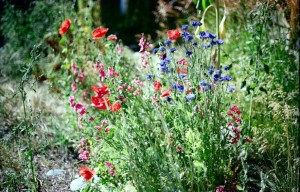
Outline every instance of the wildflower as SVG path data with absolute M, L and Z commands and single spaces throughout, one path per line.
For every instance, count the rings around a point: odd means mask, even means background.
M 159 49 L 160 52 L 163 52 L 167 49 L 165 47 L 161 46 Z
M 102 123 L 102 125 L 107 125 L 109 123 L 105 120 L 103 120 Z
M 111 169 L 109 172 L 110 175 L 114 176 L 116 173 L 115 169 Z
M 189 34 L 190 35 L 186 35 L 184 39 L 185 39 L 185 42 L 189 42 L 189 41 L 193 40 L 193 36 Z
M 223 43 L 225 42 L 221 39 L 219 39 L 215 42 L 219 45 L 225 44 Z
M 178 74 L 178 77 L 182 79 L 186 77 L 188 75 L 184 74 Z
M 107 38 L 108 40 L 115 41 L 117 40 L 117 36 L 115 35 L 109 35 Z
M 112 167 L 112 163 L 108 162 L 105 162 L 106 169 L 107 168 L 108 168 Z
M 93 96 L 91 97 L 91 101 L 94 107 L 101 110 L 106 110 L 108 106 L 109 107 L 110 105 L 109 98 L 105 97 Z
M 166 101 L 169 102 L 171 102 L 172 99 L 170 97 L 166 97 Z
M 176 153 L 180 153 L 184 151 L 182 150 L 184 150 L 182 146 L 178 146 L 176 152 Z
M 206 81 L 202 81 L 198 83 L 200 84 L 199 85 L 203 86 L 207 86 L 207 82 Z
M 235 88 L 230 86 L 227 88 L 227 92 L 232 93 L 235 89 Z
M 81 140 L 81 145 L 85 145 L 86 143 L 86 141 L 83 137 Z
M 251 143 L 252 139 L 251 141 L 250 137 L 246 136 L 244 138 L 245 141 Z
M 202 25 L 203 24 L 199 21 L 193 21 L 192 20 L 191 25 L 195 27 L 195 26 L 199 26 L 198 27 Z
M 162 85 L 159 81 L 155 80 L 154 83 L 154 89 L 157 93 L 159 90 L 162 86 Z
M 184 90 L 184 86 L 183 85 L 179 85 L 178 84 L 177 89 L 179 92 L 183 92 Z
M 188 72 L 188 68 L 186 67 L 181 67 L 177 69 L 177 73 L 180 74 L 187 74 Z
M 94 176 L 96 173 L 95 171 L 87 167 L 83 166 L 81 166 L 80 169 L 79 175 L 83 177 L 86 181 L 90 181 Z
M 148 49 L 152 49 L 153 47 L 153 45 L 148 42 L 147 41 L 144 37 L 144 34 L 142 34 L 142 36 L 140 40 L 138 45 L 140 46 L 140 51 L 138 52 L 145 52 L 147 48 Z
M 186 60 L 187 59 L 183 58 L 181 59 L 176 63 L 184 65 L 187 64 L 186 61 Z
M 76 83 L 74 82 L 71 83 L 71 88 L 74 93 L 78 92 L 77 91 Z
M 192 54 L 193 54 L 193 52 L 189 50 L 187 51 L 186 52 L 186 56 L 188 56 Z
M 153 54 L 156 54 L 159 50 L 160 49 L 157 48 L 153 49 Z
M 151 74 L 147 74 L 146 78 L 148 79 L 152 79 L 153 77 L 153 75 Z
M 215 34 L 209 33 L 209 38 L 214 39 L 218 36 Z
M 94 92 L 97 93 L 97 96 L 102 97 L 107 94 L 109 94 L 109 91 L 107 86 L 103 84 L 100 86 L 101 87 L 94 85 L 91 87 Z
M 171 90 L 167 89 L 169 90 L 162 90 L 161 93 L 160 97 L 162 98 L 165 97 L 169 96 L 171 94 Z
M 139 95 L 140 93 L 139 89 L 137 89 L 132 93 L 135 95 Z
M 194 46 L 198 46 L 198 42 L 195 41 L 195 43 L 194 41 L 192 45 Z
M 168 51 L 171 53 L 174 53 L 176 50 L 176 48 L 172 48 Z
M 110 129 L 109 127 L 106 127 L 104 131 L 107 133 L 111 130 Z
M 169 39 L 168 38 L 165 42 L 164 40 L 164 44 L 168 46 L 169 45 L 173 42 Z
M 188 30 L 188 25 L 183 25 L 182 27 L 182 31 L 184 31 Z
M 119 75 L 112 67 L 108 67 L 108 76 L 118 77 Z
M 222 78 L 226 81 L 231 81 L 232 79 L 232 77 L 230 76 L 225 76 Z
M 221 185 L 222 186 L 218 186 L 216 189 L 216 192 L 227 192 L 225 190 L 225 186 Z
M 116 101 L 115 103 L 110 106 L 110 110 L 114 112 L 116 112 L 120 110 L 121 109 L 121 105 L 119 101 Z
M 225 65 L 224 70 L 229 70 L 230 68 L 230 66 L 226 66 Z
M 86 114 L 87 112 L 87 111 L 85 107 L 83 107 L 83 108 L 79 110 L 79 114 L 82 115 Z
M 175 40 L 180 37 L 180 31 L 177 29 L 173 30 L 168 30 L 167 32 L 167 36 L 168 36 L 170 40 Z
M 95 39 L 99 39 L 103 37 L 108 32 L 109 28 L 95 28 L 97 29 L 93 30 L 92 35 L 94 40 Z
M 73 22 L 69 19 L 68 19 L 64 21 L 63 22 L 60 27 L 59 32 L 60 35 L 62 35 L 66 33 L 70 27 L 72 23 Z
M 187 94 L 186 97 L 187 100 L 191 100 L 195 98 L 195 95 L 191 93 L 189 94 Z
M 101 126 L 95 126 L 94 128 L 99 131 L 101 130 Z
M 198 33 L 200 34 L 199 35 L 202 40 L 205 39 L 209 38 L 210 37 L 210 33 L 202 31 Z

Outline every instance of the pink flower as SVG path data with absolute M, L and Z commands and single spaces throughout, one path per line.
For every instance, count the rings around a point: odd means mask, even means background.
M 115 41 L 117 40 L 117 36 L 115 35 L 109 35 L 107 38 L 108 40 Z
M 94 128 L 99 131 L 101 130 L 101 127 L 99 126 L 95 126 Z
M 86 143 L 86 141 L 83 137 L 81 140 L 81 145 L 85 145 Z
M 251 143 L 252 141 L 250 137 L 246 136 L 244 138 L 245 141 Z
M 142 34 L 142 36 L 140 40 L 138 45 L 140 46 L 140 51 L 138 52 L 143 52 L 147 50 L 145 49 L 152 49 L 153 47 L 153 45 L 152 45 L 146 41 L 145 37 L 144 39 L 144 34 Z
M 179 35 L 181 35 L 179 30 L 177 29 L 173 30 L 169 30 L 167 31 L 167 35 L 170 40 L 175 40 L 181 36 Z
M 109 123 L 105 120 L 103 120 L 102 123 L 102 125 L 107 125 Z
M 170 95 L 171 94 L 171 90 L 167 89 L 169 90 L 162 90 L 161 93 L 160 97 L 162 98 Z
M 130 92 L 134 89 L 130 86 L 128 86 L 127 91 Z
M 107 134 L 110 130 L 110 129 L 109 127 L 105 128 L 104 132 L 105 131 Z
M 105 164 L 107 169 L 108 168 L 109 168 L 113 165 L 109 162 L 106 162 Z
M 116 173 L 115 169 L 111 169 L 109 172 L 110 175 L 114 176 Z
M 140 93 L 139 89 L 137 89 L 132 93 L 135 95 L 139 95 Z
M 76 84 L 77 83 L 73 82 L 72 81 L 71 85 L 72 90 L 75 94 L 77 90 Z
M 86 108 L 83 107 L 79 112 L 80 115 L 83 115 L 87 113 L 87 112 Z

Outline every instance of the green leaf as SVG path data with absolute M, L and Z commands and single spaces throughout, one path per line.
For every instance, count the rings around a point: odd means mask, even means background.
M 236 185 L 236 189 L 240 191 L 244 191 L 243 190 L 242 186 L 238 185 Z
M 264 69 L 267 74 L 269 74 L 269 66 L 265 64 L 264 65 Z

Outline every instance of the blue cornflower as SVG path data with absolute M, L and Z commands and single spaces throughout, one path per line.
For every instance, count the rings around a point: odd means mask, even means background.
M 171 102 L 172 99 L 170 97 L 166 97 L 166 101 L 169 102 Z
M 160 53 L 161 52 L 163 52 L 167 49 L 166 48 L 162 46 L 162 47 L 159 48 Z
M 151 74 L 147 74 L 146 78 L 148 79 L 152 79 L 153 75 Z
M 212 46 L 216 45 L 216 42 L 212 40 L 210 43 L 211 47 Z
M 178 84 L 177 89 L 179 92 L 183 92 L 184 90 L 184 86 L 183 85 L 179 85 Z
M 173 84 L 172 87 L 172 89 L 177 89 L 177 84 Z
M 189 42 L 189 41 L 193 40 L 193 36 L 190 34 L 189 34 L 184 37 L 185 41 L 185 42 Z
M 186 31 L 183 31 L 181 34 L 181 36 L 185 37 L 189 35 L 190 35 L 190 33 Z
M 186 52 L 186 56 L 188 56 L 192 54 L 193 54 L 193 52 L 189 50 L 187 51 Z
M 207 82 L 205 81 L 200 81 L 199 84 L 201 86 L 206 86 L 207 84 Z
M 198 33 L 200 34 L 199 35 L 202 40 L 205 39 L 209 38 L 210 37 L 210 33 L 202 31 Z
M 198 42 L 194 41 L 196 42 L 192 42 L 194 43 L 191 45 L 196 46 L 198 45 Z
M 232 77 L 230 76 L 225 76 L 222 78 L 226 81 L 231 81 L 232 79 Z
M 153 49 L 153 53 L 156 54 L 159 50 L 160 49 L 157 48 Z
M 209 38 L 213 39 L 217 37 L 217 35 L 210 33 L 209 34 Z
M 188 25 L 183 25 L 182 27 L 182 31 L 186 31 L 188 29 Z
M 207 73 L 210 75 L 212 75 L 214 71 L 213 69 L 209 69 Z
M 168 39 L 164 41 L 164 44 L 167 46 L 171 44 L 173 42 L 169 39 Z
M 187 100 L 191 100 L 195 98 L 195 95 L 191 93 L 189 94 L 187 94 L 186 97 Z
M 203 24 L 201 22 L 197 21 L 192 21 L 191 24 L 193 26 L 201 26 Z
M 236 89 L 234 87 L 230 86 L 227 88 L 227 92 L 233 93 L 232 92 Z
M 224 70 L 229 70 L 230 68 L 230 66 L 226 66 L 225 65 Z
M 211 89 L 211 85 L 209 83 L 207 86 L 203 87 L 204 89 L 204 91 L 209 91 Z
M 219 45 L 225 44 L 223 43 L 225 42 L 221 39 L 219 39 L 215 42 Z
M 172 48 L 168 51 L 171 53 L 174 53 L 176 50 L 176 48 Z
M 221 75 L 222 74 L 222 70 L 220 69 L 221 70 L 217 70 L 216 69 L 215 74 L 217 74 Z
M 184 74 L 178 74 L 178 77 L 180 78 L 184 78 L 188 75 Z

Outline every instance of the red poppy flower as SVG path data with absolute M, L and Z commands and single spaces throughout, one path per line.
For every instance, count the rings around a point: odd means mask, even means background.
M 160 97 L 162 98 L 170 95 L 171 94 L 171 90 L 162 90 L 161 93 Z
M 68 19 L 64 21 L 63 22 L 60 27 L 59 32 L 60 36 L 61 35 L 65 34 L 68 30 L 72 23 L 70 19 Z
M 155 80 L 154 83 L 154 89 L 156 92 L 160 90 L 158 89 L 160 89 L 162 85 L 159 81 Z
M 99 39 L 103 37 L 108 32 L 109 28 L 98 28 L 94 30 L 93 31 L 92 33 L 93 39 Z
M 95 108 L 96 107 L 98 109 L 102 110 L 106 110 L 108 106 L 109 108 L 110 106 L 109 98 L 105 97 L 93 96 L 91 97 L 91 101 Z
M 111 105 L 110 109 L 112 110 L 110 111 L 116 112 L 120 110 L 121 109 L 121 105 L 120 102 L 116 101 L 113 105 Z
M 83 177 L 85 177 L 83 178 L 87 181 L 89 181 L 93 178 L 96 173 L 95 171 L 85 166 L 81 166 L 80 169 L 79 175 Z
M 182 65 L 186 65 L 187 63 L 185 58 L 181 58 L 183 59 L 180 59 L 177 63 Z
M 117 36 L 115 35 L 109 35 L 107 38 L 108 40 L 115 41 L 117 40 Z
M 107 94 L 109 94 L 109 91 L 107 86 L 106 85 L 102 85 L 101 87 L 96 86 L 98 85 L 94 85 L 93 84 L 92 89 L 95 93 L 97 93 L 98 96 L 102 97 Z
M 173 30 L 169 30 L 167 31 L 167 35 L 170 40 L 175 40 L 181 36 L 179 35 L 181 35 L 179 30 L 177 29 Z
M 178 71 L 177 69 L 178 74 L 187 74 L 188 72 L 188 68 L 178 68 Z

